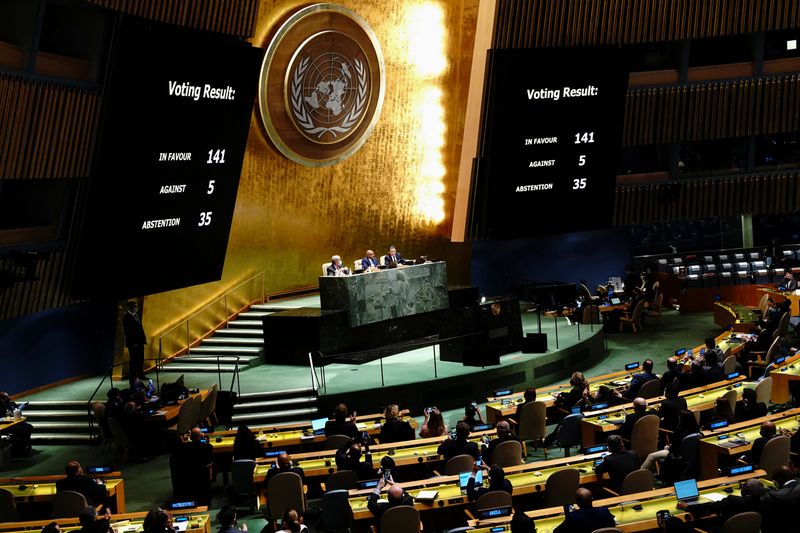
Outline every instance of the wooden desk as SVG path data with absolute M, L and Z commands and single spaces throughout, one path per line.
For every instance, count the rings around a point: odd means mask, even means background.
M 170 422 L 175 419 L 178 415 L 181 407 L 186 400 L 183 400 L 174 405 L 162 406 L 153 414 L 145 418 L 145 422 L 152 423 L 159 423 Z M 202 401 L 207 395 L 209 391 L 207 390 L 201 390 L 197 393 L 189 394 L 189 398 L 200 397 Z
M 605 443 L 607 433 L 619 431 L 622 424 L 610 423 L 606 420 L 615 420 L 624 418 L 623 410 L 633 410 L 633 404 L 629 403 L 594 412 L 592 416 L 583 418 L 581 422 L 582 445 L 586 447 Z M 746 379 L 741 375 L 733 379 L 715 383 L 681 392 L 680 395 L 686 399 L 689 410 L 697 412 L 713 409 L 716 400 L 730 390 L 737 390 L 737 398 L 741 398 L 741 392 L 744 387 L 741 383 Z M 648 400 L 648 409 L 657 410 L 660 403 L 666 397 L 661 396 Z
M 718 469 L 720 457 L 732 457 L 751 451 L 753 441 L 760 436 L 760 425 L 765 421 L 773 421 L 778 429 L 788 432 L 793 433 L 798 429 L 798 418 L 800 418 L 800 408 L 795 408 L 788 411 L 767 416 L 752 420 L 731 425 L 714 432 L 704 432 L 704 437 L 699 442 L 700 479 L 709 479 L 719 475 Z M 728 444 L 736 442 L 736 447 Z
M 693 520 L 690 513 L 676 509 L 677 501 L 674 495 L 674 490 L 672 487 L 595 501 L 594 507 L 607 506 L 617 522 L 616 527 L 627 533 L 658 530 L 656 515 L 657 510 L 669 509 L 671 513 L 687 522 Z M 763 471 L 759 470 L 754 473 L 697 482 L 701 495 L 713 495 L 717 497 L 724 497 L 729 495 L 724 489 L 732 489 L 731 494 L 740 495 L 739 483 L 751 478 L 762 478 L 767 474 Z M 564 519 L 562 506 L 526 512 L 536 523 L 537 533 L 551 533 Z M 480 521 L 474 520 L 468 521 L 469 525 L 475 527 L 474 533 L 496 531 L 493 527 L 509 527 L 511 516 Z M 635 500 L 642 508 L 635 511 L 631 505 L 625 505 Z
M 325 435 L 311 435 L 312 428 L 310 422 L 284 426 L 274 426 L 268 427 L 258 433 L 257 439 L 264 448 L 271 448 L 294 447 L 308 443 L 323 443 L 326 439 Z M 209 442 L 212 446 L 215 454 L 228 454 L 233 452 L 233 446 L 236 430 L 211 433 L 208 434 Z M 382 418 L 372 417 L 367 418 L 362 422 L 359 416 L 356 424 L 359 431 L 365 431 L 371 436 L 379 435 L 383 420 Z M 403 420 L 408 421 L 412 428 L 416 430 L 419 426 L 415 419 L 404 415 Z M 254 431 L 260 428 L 250 428 Z
M 438 453 L 438 446 L 449 437 L 443 436 L 370 446 L 373 463 L 377 467 L 384 456 L 390 455 L 395 462 L 396 467 L 439 461 L 443 459 Z M 326 450 L 326 451 L 292 454 L 292 459 L 295 465 L 302 467 L 306 478 L 325 477 L 332 473 L 336 470 L 335 456 L 336 450 Z M 257 462 L 254 478 L 256 482 L 263 482 L 268 471 L 276 461 L 276 458 L 260 458 Z M 469 440 L 480 444 L 484 436 L 490 438 L 496 437 L 496 430 L 471 433 Z
M 769 294 L 778 302 L 785 300 L 791 300 L 791 314 L 795 316 L 800 314 L 800 295 L 790 291 L 781 291 L 776 288 L 765 286 L 760 286 L 758 290 Z
M 786 359 L 783 364 L 773 369 L 768 376 L 772 378 L 771 402 L 776 403 L 786 403 L 790 398 L 789 384 L 792 381 L 800 380 L 800 352 Z
M 11 417 L 6 417 L 1 419 L 0 420 L 0 433 L 3 433 L 7 431 L 11 428 L 26 421 L 26 417 L 22 417 L 16 420 Z
M 53 521 L 59 524 L 61 531 L 78 531 L 81 527 L 77 518 L 71 518 L 49 519 L 41 521 L 11 522 L 0 523 L 0 533 L 17 533 L 39 531 L 46 525 Z M 187 533 L 211 533 L 211 518 L 207 511 L 207 507 L 198 507 L 193 512 L 187 513 L 172 512 L 173 519 L 179 516 L 188 516 L 190 520 L 187 529 Z M 112 527 L 125 521 L 130 521 L 130 525 L 119 530 L 128 533 L 139 532 L 143 530 L 143 521 L 148 512 L 137 512 L 135 513 L 113 514 L 110 521 Z
M 721 302 L 714 302 L 714 323 L 726 331 L 731 326 L 732 331 L 739 332 L 749 333 L 755 330 L 759 316 L 750 308 L 737 303 Z
M 565 468 L 575 468 L 579 470 L 581 485 L 596 483 L 598 479 L 594 472 L 594 463 L 602 454 L 596 454 L 561 458 L 548 461 L 541 461 L 505 468 L 506 477 L 512 484 L 514 496 L 544 492 L 548 478 L 554 473 Z M 402 484 L 403 488 L 414 497 L 422 490 L 435 490 L 439 492 L 433 501 L 415 502 L 414 506 L 421 511 L 457 506 L 465 506 L 468 502 L 467 496 L 463 494 L 459 486 L 459 475 L 454 475 L 428 479 Z M 355 520 L 371 519 L 372 515 L 367 507 L 368 497 L 375 489 L 350 490 L 350 505 L 353 511 Z M 486 480 L 483 485 L 489 486 Z

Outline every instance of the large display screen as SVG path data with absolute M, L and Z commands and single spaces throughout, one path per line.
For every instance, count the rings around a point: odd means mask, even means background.
M 549 49 L 495 50 L 491 52 L 488 91 L 484 109 L 485 120 L 473 208 L 473 235 L 492 238 L 508 238 L 599 229 L 610 226 L 613 208 L 616 171 L 621 145 L 621 134 L 628 75 L 624 59 L 617 48 L 587 49 Z
M 116 31 L 111 68 L 104 91 L 101 134 L 82 235 L 78 281 L 80 293 L 112 295 L 120 298 L 155 293 L 215 280 L 221 277 L 252 112 L 263 50 L 192 31 L 125 17 Z

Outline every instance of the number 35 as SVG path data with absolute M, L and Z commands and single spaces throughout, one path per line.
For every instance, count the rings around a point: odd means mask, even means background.
M 584 189 L 586 188 L 586 178 L 582 178 L 578 179 L 573 179 L 573 184 L 572 188 L 573 190 Z

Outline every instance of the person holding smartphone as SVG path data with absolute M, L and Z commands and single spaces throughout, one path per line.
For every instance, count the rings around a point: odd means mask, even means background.
M 447 426 L 440 411 L 437 407 L 430 407 L 425 409 L 424 415 L 425 417 L 422 425 L 420 429 L 420 438 L 426 438 L 442 436 L 446 435 L 449 432 Z
M 489 469 L 482 461 L 480 455 L 473 465 L 472 472 L 467 484 L 467 495 L 469 501 L 474 501 L 484 494 L 493 491 L 503 491 L 509 494 L 513 494 L 513 487 L 510 481 L 506 479 L 504 470 L 498 465 L 494 463 Z M 476 484 L 476 476 L 479 470 L 483 470 L 488 475 L 489 483 L 488 487 Z
M 393 507 L 404 505 L 413 506 L 414 502 L 413 498 L 408 494 L 404 490 L 399 484 L 394 482 L 390 472 L 386 472 L 379 480 L 378 484 L 368 498 L 368 509 L 379 522 L 384 512 Z M 381 491 L 388 486 L 386 501 L 381 501 Z

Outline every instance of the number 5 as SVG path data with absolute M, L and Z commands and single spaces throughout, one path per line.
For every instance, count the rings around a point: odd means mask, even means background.
M 215 180 L 209 180 L 207 194 L 209 194 L 209 195 L 213 193 L 215 189 Z
M 579 166 L 584 166 L 586 163 L 586 155 L 580 155 L 579 158 Z

